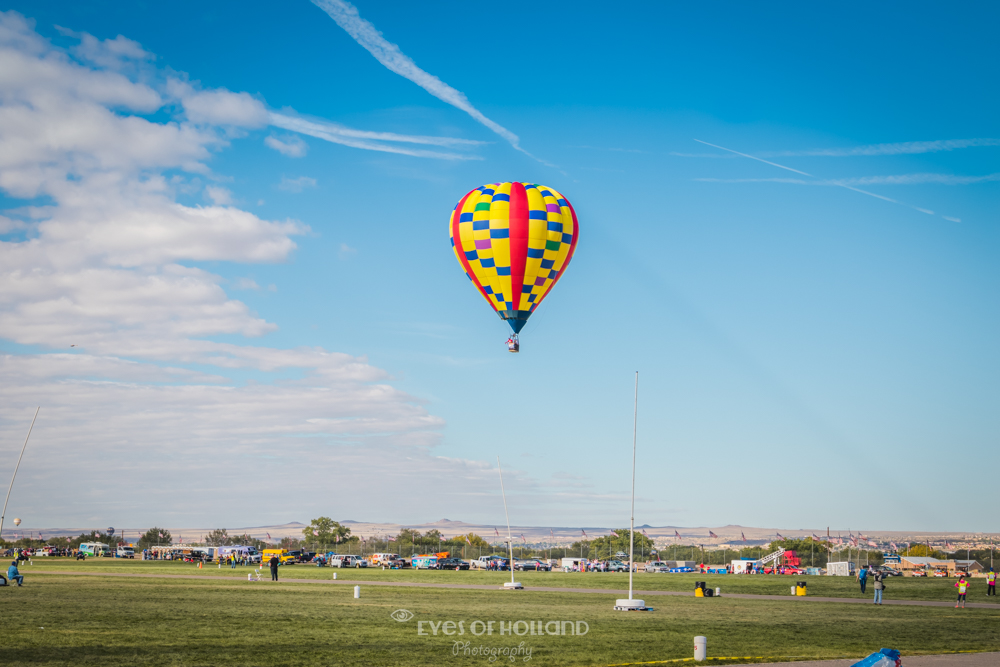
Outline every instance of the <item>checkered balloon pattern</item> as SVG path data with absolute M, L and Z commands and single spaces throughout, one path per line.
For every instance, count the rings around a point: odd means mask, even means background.
M 536 184 L 509 182 L 485 185 L 469 192 L 456 206 L 451 216 L 449 229 L 452 247 L 467 276 L 502 319 L 506 320 L 516 334 L 562 276 L 574 253 L 578 237 L 578 226 L 575 211 L 566 198 L 552 188 Z

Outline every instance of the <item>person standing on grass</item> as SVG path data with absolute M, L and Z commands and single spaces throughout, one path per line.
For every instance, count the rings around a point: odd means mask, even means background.
M 963 575 L 955 585 L 958 589 L 958 603 L 956 603 L 955 608 L 958 608 L 960 603 L 963 609 L 965 608 L 966 598 L 969 583 Z
M 875 572 L 873 576 L 874 584 L 873 583 L 874 591 L 874 604 L 881 605 L 884 591 L 884 582 L 883 584 L 884 574 L 881 572 Z
M 272 555 L 268 562 L 269 562 L 270 569 L 272 581 L 278 581 L 278 572 L 279 560 L 277 555 Z
M 996 574 L 992 568 L 991 568 L 989 573 L 987 575 L 987 582 L 988 586 L 987 591 L 987 596 L 996 596 Z
M 866 587 L 868 574 L 868 570 L 867 566 L 863 566 L 859 571 L 856 577 L 857 580 L 860 584 L 860 588 L 863 595 L 867 594 L 866 593 Z

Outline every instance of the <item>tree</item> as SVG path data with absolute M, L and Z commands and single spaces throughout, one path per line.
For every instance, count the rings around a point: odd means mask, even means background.
M 215 529 L 203 538 L 203 540 L 206 546 L 227 546 L 232 544 L 232 539 L 229 537 L 227 529 Z
M 320 517 L 312 520 L 309 526 L 302 531 L 305 537 L 304 542 L 308 545 L 328 545 L 347 540 L 350 535 L 350 529 L 333 520 L 328 517 Z
M 590 544 L 593 550 L 593 558 L 610 558 L 616 553 L 628 553 L 630 545 L 629 528 L 615 529 L 612 535 L 595 538 Z M 634 554 L 636 558 L 643 554 L 649 554 L 654 542 L 640 532 L 634 532 Z
M 291 537 L 286 536 L 281 539 L 279 543 L 278 547 L 282 549 L 293 550 L 299 549 L 302 545 L 302 541 L 298 539 Z
M 948 555 L 941 551 L 932 549 L 925 544 L 911 544 L 908 550 L 902 550 L 905 555 L 916 557 L 930 557 L 942 560 L 946 560 L 950 558 Z
M 140 538 L 137 543 L 138 549 L 145 549 L 151 546 L 160 545 L 172 545 L 172 536 L 168 530 L 157 527 L 153 527 L 145 532 Z
M 460 539 L 465 540 L 467 539 L 470 545 L 475 548 L 480 547 L 489 548 L 487 541 L 480 536 L 471 532 L 466 535 L 459 538 Z

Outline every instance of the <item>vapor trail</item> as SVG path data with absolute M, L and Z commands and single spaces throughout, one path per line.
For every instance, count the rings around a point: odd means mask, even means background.
M 819 178 L 811 174 L 748 154 L 700 140 L 694 139 L 697 142 L 725 151 L 795 173 L 812 178 Z M 854 187 L 841 182 L 829 182 L 833 186 L 840 187 L 889 202 L 899 204 L 929 215 L 934 215 L 936 212 L 911 205 L 888 197 Z M 946 219 L 953 220 L 951 217 Z
M 420 157 L 450 160 L 481 160 L 479 156 L 465 155 L 394 146 L 379 142 L 386 141 L 444 146 L 459 144 L 480 144 L 481 142 L 443 137 L 432 137 L 401 135 L 390 133 L 360 131 L 330 123 L 320 123 L 282 114 L 270 113 L 268 120 L 270 125 L 325 140 L 331 142 L 361 149 Z
M 360 45 L 368 51 L 385 67 L 411 81 L 439 99 L 463 111 L 510 143 L 512 147 L 549 166 L 553 166 L 535 157 L 520 147 L 517 135 L 487 117 L 471 104 L 465 94 L 455 89 L 417 66 L 413 60 L 401 52 L 398 46 L 385 39 L 372 23 L 360 17 L 357 8 L 345 0 L 311 0 L 314 4 L 325 12 Z

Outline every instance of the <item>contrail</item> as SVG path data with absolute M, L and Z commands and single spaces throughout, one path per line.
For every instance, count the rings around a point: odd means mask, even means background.
M 297 115 L 269 113 L 269 124 L 294 131 L 308 130 L 328 133 L 351 138 L 368 139 L 379 141 L 398 142 L 442 146 L 464 145 L 471 146 L 480 146 L 489 143 L 482 141 L 448 137 L 413 135 L 402 135 L 394 133 L 357 130 L 327 121 L 311 120 Z
M 766 164 L 790 171 L 798 174 L 815 178 L 815 176 L 799 170 L 772 162 L 770 161 L 734 150 L 723 147 L 700 140 L 694 139 L 697 142 L 744 157 L 762 162 Z
M 367 50 L 385 67 L 411 81 L 439 99 L 467 113 L 474 119 L 510 143 L 512 147 L 549 166 L 553 166 L 535 157 L 519 146 L 519 136 L 484 115 L 470 103 L 465 94 L 455 89 L 417 66 L 413 60 L 401 52 L 398 46 L 390 42 L 368 21 L 360 17 L 358 9 L 345 0 L 311 0 L 315 5 L 324 11 L 361 46 Z
M 385 141 L 443 146 L 452 145 L 474 145 L 484 143 L 475 141 L 445 137 L 435 137 L 400 135 L 392 133 L 360 131 L 330 123 L 322 123 L 282 114 L 270 113 L 268 120 L 270 125 L 336 143 L 362 149 L 420 157 L 451 160 L 482 160 L 480 156 L 466 155 L 400 147 L 376 142 Z
M 974 138 L 972 139 L 921 141 L 875 144 L 843 149 L 819 149 L 808 151 L 785 151 L 765 154 L 772 157 L 795 156 L 814 156 L 837 157 L 865 156 L 900 155 L 918 154 L 949 151 L 974 147 L 993 147 L 1000 146 L 1000 139 L 988 138 Z
M 812 178 L 820 178 L 811 174 L 783 165 L 773 162 L 751 155 L 696 139 L 693 139 L 697 142 L 725 151 L 795 173 Z M 830 185 L 840 187 L 886 201 L 908 207 L 923 213 L 932 215 L 936 212 L 911 205 L 885 196 L 870 192 L 847 184 L 842 182 L 830 182 Z M 954 220 L 952 217 L 947 219 Z

